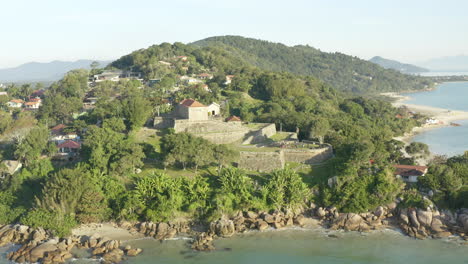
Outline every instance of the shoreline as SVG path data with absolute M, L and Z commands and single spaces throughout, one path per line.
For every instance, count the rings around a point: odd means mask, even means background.
M 406 133 L 402 136 L 395 137 L 394 139 L 401 141 L 407 144 L 411 143 L 411 139 L 417 134 L 425 132 L 434 129 L 451 126 L 451 123 L 457 121 L 468 120 L 468 111 L 455 110 L 435 107 L 423 105 L 409 104 L 404 102 L 412 98 L 400 93 L 382 93 L 381 95 L 396 99 L 396 101 L 392 102 L 392 106 L 398 108 L 404 106 L 410 110 L 417 113 L 425 115 L 429 117 L 438 121 L 438 124 L 424 124 L 421 126 L 414 127 L 409 133 Z

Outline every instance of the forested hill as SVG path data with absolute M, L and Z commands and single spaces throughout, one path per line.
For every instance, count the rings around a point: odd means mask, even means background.
M 429 72 L 429 70 L 424 68 L 420 67 L 410 64 L 402 63 L 398 61 L 383 58 L 379 56 L 372 57 L 369 61 L 379 65 L 387 69 L 393 69 L 399 71 L 403 73 L 416 73 Z
M 310 75 L 322 80 L 339 90 L 356 93 L 371 93 L 393 91 L 403 91 L 424 89 L 432 85 L 432 81 L 423 77 L 411 76 L 389 69 L 385 69 L 371 62 L 340 53 L 327 53 L 311 47 L 300 45 L 291 47 L 278 43 L 237 36 L 220 36 L 218 37 L 212 37 L 191 43 L 195 46 L 208 47 L 220 47 L 239 58 L 253 65 L 266 70 L 288 72 L 303 75 Z

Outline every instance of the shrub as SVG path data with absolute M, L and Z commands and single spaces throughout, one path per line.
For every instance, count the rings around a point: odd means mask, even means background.
M 41 227 L 45 229 L 51 230 L 54 234 L 60 237 L 64 237 L 71 234 L 71 230 L 78 225 L 73 216 L 67 215 L 61 215 L 57 213 L 48 211 L 44 209 L 33 209 L 21 218 L 20 221 L 22 224 L 37 228 L 37 227 Z

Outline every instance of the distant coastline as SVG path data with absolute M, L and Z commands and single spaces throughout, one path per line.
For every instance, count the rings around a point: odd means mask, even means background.
M 437 124 L 423 124 L 422 126 L 414 127 L 411 132 L 403 134 L 403 136 L 395 137 L 395 139 L 403 142 L 409 144 L 414 136 L 421 133 L 431 130 L 439 128 L 451 126 L 451 123 L 454 122 L 464 120 L 468 120 L 468 111 L 455 110 L 447 108 L 442 108 L 424 105 L 416 104 L 409 104 L 405 102 L 412 98 L 406 94 L 411 92 L 403 92 L 401 93 L 394 92 L 390 93 L 382 93 L 381 95 L 388 97 L 394 100 L 392 103 L 393 106 L 397 108 L 404 106 L 410 110 L 414 112 L 419 113 L 436 120 L 441 122 Z M 430 89 L 424 90 L 428 92 L 437 89 L 440 84 L 443 83 L 439 83 L 435 85 L 435 87 Z

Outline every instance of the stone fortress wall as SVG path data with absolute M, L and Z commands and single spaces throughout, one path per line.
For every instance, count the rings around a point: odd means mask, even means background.
M 280 169 L 284 168 L 285 164 L 284 152 L 280 151 L 262 152 L 258 152 L 240 151 L 240 159 L 237 167 L 244 169 L 252 171 L 267 172 L 274 171 L 272 170 Z
M 256 128 L 252 128 L 243 124 L 240 122 L 225 122 L 218 118 L 211 118 L 208 120 L 197 121 L 185 119 L 177 119 L 170 117 L 155 117 L 153 123 L 153 127 L 157 129 L 174 128 L 176 133 L 186 132 L 206 139 L 215 144 L 228 144 L 236 142 L 242 142 L 242 144 L 254 144 L 262 142 L 267 138 L 276 134 L 276 129 L 275 124 L 264 123 L 258 123 L 254 124 Z
M 284 168 L 286 162 L 294 162 L 306 164 L 315 164 L 323 162 L 332 157 L 333 157 L 333 149 L 331 145 L 325 144 L 320 147 L 312 149 L 282 149 L 277 151 L 261 152 L 241 151 L 238 166 L 240 168 L 253 171 L 268 172 L 278 169 Z

